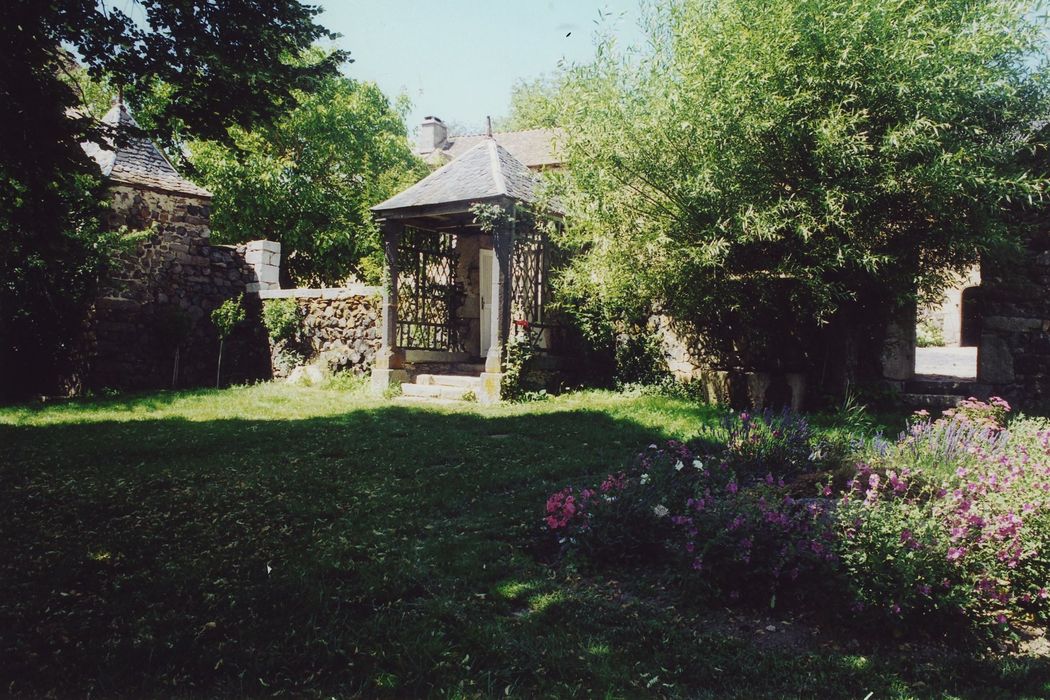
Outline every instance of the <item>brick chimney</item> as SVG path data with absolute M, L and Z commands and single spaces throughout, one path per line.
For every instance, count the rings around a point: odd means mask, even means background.
M 422 123 L 420 130 L 419 143 L 419 153 L 426 154 L 440 149 L 447 143 L 448 131 L 446 126 L 440 118 L 432 116 L 427 116 Z

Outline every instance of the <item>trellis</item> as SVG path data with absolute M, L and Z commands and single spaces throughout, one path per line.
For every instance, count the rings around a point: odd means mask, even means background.
M 546 231 L 542 228 L 522 228 L 516 231 L 513 255 L 511 301 L 511 317 L 513 321 L 525 321 L 531 326 L 543 327 L 546 321 L 544 311 L 548 299 L 549 257 L 547 253 L 548 245 Z
M 409 349 L 444 351 L 459 351 L 464 348 L 454 319 L 462 296 L 456 276 L 458 256 L 455 250 L 455 234 L 410 227 L 406 227 L 398 245 L 399 281 L 397 339 L 398 346 Z

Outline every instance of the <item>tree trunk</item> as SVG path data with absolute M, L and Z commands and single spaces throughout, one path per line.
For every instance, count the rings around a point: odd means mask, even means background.
M 218 359 L 216 377 L 216 389 L 220 388 L 221 365 L 222 359 L 224 339 L 220 339 L 220 343 Z
M 173 364 L 172 384 L 171 385 L 172 390 L 176 389 L 178 376 L 180 355 L 180 348 L 176 347 Z

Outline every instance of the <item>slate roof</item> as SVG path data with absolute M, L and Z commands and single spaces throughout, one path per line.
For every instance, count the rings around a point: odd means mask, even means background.
M 412 186 L 373 208 L 375 212 L 432 206 L 446 203 L 471 202 L 505 196 L 527 203 L 536 202 L 538 195 L 539 177 L 508 150 L 491 138 L 483 138 L 468 150 Z
M 103 176 L 117 182 L 205 198 L 213 197 L 209 191 L 182 177 L 153 142 L 143 137 L 131 137 L 125 146 L 114 148 L 113 142 L 105 144 L 85 143 L 81 145 L 88 155 L 94 159 L 99 166 Z M 120 130 L 139 127 L 123 103 L 113 106 L 102 119 L 103 123 L 115 126 Z
M 529 168 L 541 168 L 561 165 L 563 161 L 557 151 L 556 142 L 562 133 L 560 129 L 534 129 L 522 131 L 493 133 L 491 138 L 507 150 L 518 160 Z M 455 160 L 481 142 L 489 138 L 487 134 L 450 136 L 440 148 L 422 155 L 433 161 L 436 156 L 445 160 Z

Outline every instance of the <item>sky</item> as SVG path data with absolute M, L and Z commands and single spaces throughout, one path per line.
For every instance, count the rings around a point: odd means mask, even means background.
M 316 0 L 324 9 L 319 23 L 342 36 L 337 42 L 339 47 L 350 51 L 354 62 L 344 70 L 352 78 L 374 81 L 391 99 L 404 92 L 414 105 L 407 119 L 410 134 L 428 114 L 478 132 L 484 128 L 486 116 L 501 117 L 509 112 L 511 90 L 518 79 L 530 79 L 555 72 L 561 59 L 569 63 L 589 61 L 594 55 L 593 36 L 600 11 L 610 14 L 605 25 L 611 27 L 621 43 L 632 44 L 640 40 L 638 0 Z

